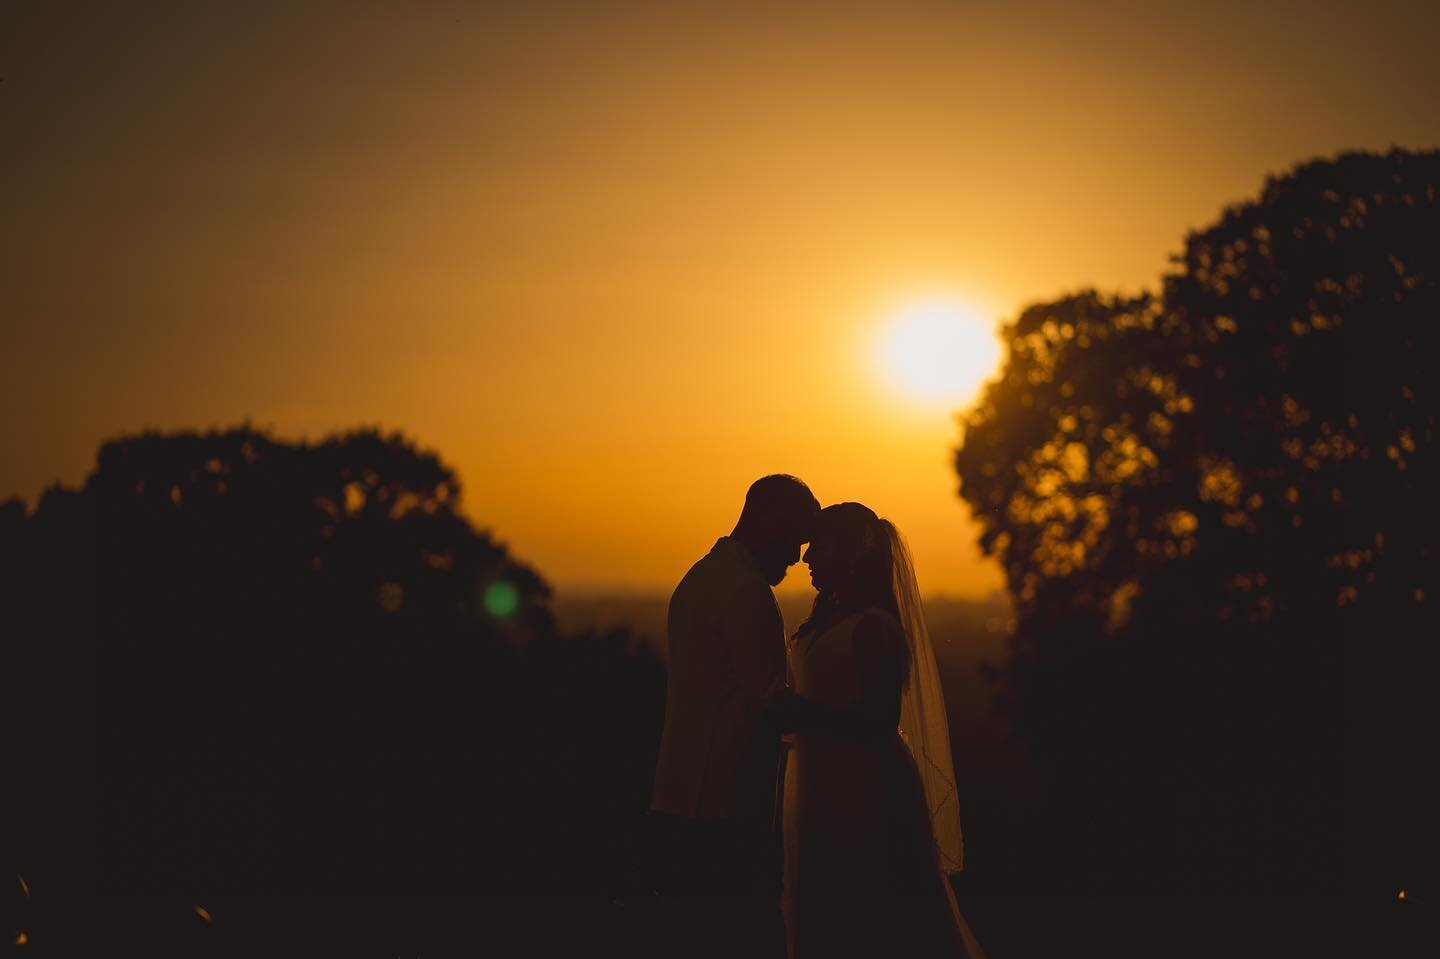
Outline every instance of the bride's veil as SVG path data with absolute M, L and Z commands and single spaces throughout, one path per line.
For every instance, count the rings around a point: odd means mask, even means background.
M 906 542 L 892 522 L 881 520 L 890 541 L 892 564 L 892 582 L 900 620 L 909 644 L 909 677 L 901 699 L 900 734 L 910 750 L 920 772 L 942 868 L 948 873 L 959 873 L 963 867 L 963 844 L 948 727 L 948 719 L 933 648 L 926 624 L 911 556 Z

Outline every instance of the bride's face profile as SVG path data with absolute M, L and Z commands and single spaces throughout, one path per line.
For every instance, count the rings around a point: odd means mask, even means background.
M 831 505 L 820 512 L 810 544 L 802 557 L 810 570 L 812 584 L 818 592 L 839 596 L 867 595 L 874 590 L 867 588 L 869 578 L 879 569 L 881 578 L 888 585 L 888 553 L 882 557 L 875 549 L 878 519 L 867 507 L 853 503 Z
M 837 569 L 837 544 L 832 525 L 825 522 L 818 523 L 812 539 L 803 556 L 803 560 L 809 568 L 812 586 L 819 592 L 835 589 L 835 576 Z
M 816 522 L 812 539 L 803 557 L 810 570 L 812 584 L 818 592 L 844 593 L 852 584 L 858 559 L 856 555 L 861 536 L 862 518 L 856 515 L 852 504 L 838 504 L 822 510 Z

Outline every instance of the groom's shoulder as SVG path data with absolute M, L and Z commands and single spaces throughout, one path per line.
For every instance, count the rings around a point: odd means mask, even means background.
M 722 538 L 706 553 L 694 562 L 682 580 L 682 584 L 688 580 L 702 580 L 725 579 L 733 577 L 740 569 L 732 550 L 728 548 L 726 541 Z
M 694 562 L 682 578 L 676 590 L 678 592 L 687 586 L 702 583 L 716 578 L 723 573 L 723 563 L 713 549 Z
M 693 564 L 672 593 L 671 603 L 700 600 L 720 604 L 731 603 L 740 596 L 754 600 L 763 599 L 774 603 L 773 593 L 765 582 L 748 567 L 724 550 L 716 548 L 710 551 Z
M 718 562 L 715 553 L 711 551 L 694 562 L 681 579 L 673 591 L 671 598 L 672 607 L 678 602 L 686 602 L 713 593 L 724 578 L 723 563 Z

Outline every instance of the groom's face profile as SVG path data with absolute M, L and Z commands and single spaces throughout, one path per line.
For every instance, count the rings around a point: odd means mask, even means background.
M 732 534 L 746 546 L 768 584 L 773 587 L 783 580 L 789 567 L 799 561 L 802 547 L 809 540 L 820 511 L 819 504 L 806 486 L 793 476 L 774 474 L 755 481 L 747 492 L 744 508 Z
M 810 538 L 812 525 L 807 518 L 791 516 L 777 517 L 773 527 L 774 535 L 756 557 L 770 586 L 778 585 L 784 578 L 789 567 L 799 562 L 803 546 Z

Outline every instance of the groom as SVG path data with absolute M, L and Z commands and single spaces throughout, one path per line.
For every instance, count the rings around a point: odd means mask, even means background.
M 784 955 L 784 925 L 779 909 L 781 850 L 774 823 L 780 745 L 776 727 L 776 703 L 794 701 L 785 695 L 786 663 L 783 620 L 771 588 L 780 583 L 810 537 L 821 506 L 806 485 L 792 475 L 768 475 L 751 484 L 737 525 L 688 571 L 673 593 L 669 606 L 667 707 L 652 795 L 651 818 L 662 852 L 661 885 L 680 913 L 674 917 L 701 938 L 690 940 L 688 952 L 707 949 L 718 955 L 767 957 Z

